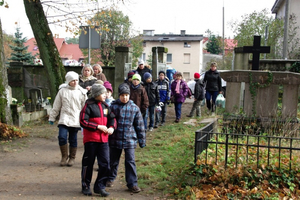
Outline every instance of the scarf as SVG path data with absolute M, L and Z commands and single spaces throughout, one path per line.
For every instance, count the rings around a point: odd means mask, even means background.
M 137 89 L 140 85 L 139 83 L 137 86 L 134 86 L 134 84 L 131 84 L 131 86 L 133 89 Z
M 176 80 L 176 84 L 177 82 L 175 90 L 176 94 L 179 94 L 180 92 L 180 86 L 181 80 Z
M 83 82 L 91 80 L 98 79 L 93 76 L 92 75 L 88 77 L 83 76 L 85 75 L 80 75 L 80 77 L 79 77 Z

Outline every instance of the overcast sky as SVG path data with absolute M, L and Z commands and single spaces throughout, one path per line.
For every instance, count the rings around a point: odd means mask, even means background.
M 119 8 L 127 15 L 133 23 L 134 29 L 141 33 L 143 30 L 148 29 L 155 30 L 155 34 L 168 33 L 180 34 L 180 30 L 186 30 L 186 34 L 205 34 L 206 29 L 210 29 L 215 34 L 222 35 L 222 11 L 224 6 L 225 13 L 224 17 L 225 23 L 225 37 L 233 37 L 233 33 L 228 24 L 231 20 L 240 20 L 242 15 L 249 14 L 255 11 L 260 11 L 265 8 L 270 11 L 276 0 L 125 0 L 125 5 L 119 5 Z M 2 29 L 9 34 L 15 34 L 16 22 L 20 27 L 24 37 L 31 38 L 33 35 L 24 9 L 23 0 L 8 0 L 9 8 L 0 7 L 0 16 L 2 24 Z M 65 33 L 64 29 L 50 26 L 53 34 L 59 34 L 60 37 L 70 37 L 71 35 Z

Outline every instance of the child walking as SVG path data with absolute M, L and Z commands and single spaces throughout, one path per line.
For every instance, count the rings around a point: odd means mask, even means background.
M 113 134 L 115 126 L 115 120 L 114 122 L 115 115 L 111 111 L 109 107 L 105 102 L 106 96 L 106 89 L 103 85 L 97 84 L 93 84 L 91 90 L 91 94 L 92 98 L 88 99 L 85 104 L 80 114 L 80 123 L 83 128 L 83 134 L 84 152 L 82 160 L 81 183 L 82 181 L 82 193 L 89 196 L 93 194 L 90 189 L 93 171 L 93 167 L 96 156 L 98 161 L 98 175 L 94 184 L 94 193 L 100 194 L 100 196 L 105 197 L 109 195 L 109 194 L 105 189 L 110 169 L 109 147 L 108 142 L 108 135 Z
M 164 103 L 160 102 L 160 98 L 158 88 L 156 83 L 152 81 L 152 76 L 150 73 L 146 72 L 144 75 L 144 79 L 145 81 L 144 85 L 149 101 L 148 111 L 148 115 L 146 119 L 144 123 L 146 123 L 145 126 L 146 128 L 147 126 L 147 119 L 149 115 L 150 122 L 149 120 L 149 131 L 153 131 L 154 123 L 154 115 L 155 107 L 156 105 L 163 106 L 164 106 Z
M 195 86 L 194 91 L 194 102 L 191 110 L 189 115 L 186 116 L 189 117 L 193 117 L 194 115 L 195 109 L 196 111 L 196 115 L 197 117 L 201 117 L 201 102 L 205 97 L 205 92 L 204 85 L 200 79 L 200 74 L 196 72 L 194 75 Z
M 141 149 L 146 146 L 146 138 L 143 120 L 139 107 L 130 99 L 130 90 L 129 86 L 125 82 L 119 86 L 118 90 L 119 94 L 119 99 L 113 102 L 111 106 L 111 111 L 115 114 L 117 123 L 117 127 L 113 135 L 109 135 L 110 157 L 110 165 L 111 169 L 108 181 L 106 185 L 108 187 L 113 187 L 113 182 L 117 176 L 117 172 L 122 151 L 124 148 L 125 156 L 125 177 L 127 184 L 127 186 L 131 192 L 136 193 L 140 192 L 141 190 L 138 186 L 137 180 L 138 182 L 135 160 L 135 149 L 138 143 Z
M 78 83 L 79 79 L 79 75 L 74 71 L 70 71 L 65 75 L 66 83 L 60 85 L 58 94 L 57 94 L 51 111 L 49 117 L 49 124 L 53 125 L 56 118 L 59 114 L 59 119 L 58 126 L 59 130 L 58 135 L 58 141 L 61 153 L 61 157 L 60 166 L 71 166 L 74 164 L 77 150 L 77 134 L 80 129 L 79 116 L 82 108 L 87 98 L 87 90 L 83 89 Z M 69 143 L 69 155 L 68 152 L 68 141 Z

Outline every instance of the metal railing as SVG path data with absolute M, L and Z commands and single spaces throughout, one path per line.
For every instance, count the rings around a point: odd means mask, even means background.
M 216 165 L 222 160 L 226 168 L 228 164 L 230 164 L 236 167 L 240 164 L 242 165 L 256 162 L 257 168 L 261 165 L 265 165 L 269 166 L 274 164 L 281 169 L 281 164 L 288 165 L 290 171 L 292 168 L 292 163 L 297 164 L 297 160 L 298 155 L 293 158 L 293 153 L 300 150 L 300 144 L 299 142 L 300 138 L 286 137 L 262 135 L 252 135 L 228 133 L 219 133 L 213 132 L 213 125 L 210 124 L 196 132 L 195 149 L 195 163 L 197 160 L 199 155 L 204 151 L 205 155 L 201 155 L 201 159 L 205 158 L 205 163 L 208 164 L 208 159 L 213 160 L 213 158 Z

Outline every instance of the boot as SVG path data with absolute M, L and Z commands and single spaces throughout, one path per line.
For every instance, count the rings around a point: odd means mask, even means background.
M 69 159 L 67 165 L 68 166 L 72 166 L 74 164 L 75 160 L 76 153 L 77 149 L 77 147 L 69 147 L 70 155 L 69 154 Z
M 60 149 L 62 157 L 61 159 L 60 166 L 65 166 L 67 164 L 68 154 L 68 145 L 66 144 L 61 146 L 60 145 Z

